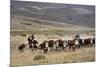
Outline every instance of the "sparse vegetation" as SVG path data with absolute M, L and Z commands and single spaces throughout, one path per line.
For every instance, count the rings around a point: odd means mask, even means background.
M 21 24 L 32 26 L 32 24 L 31 23 L 27 23 L 21 22 Z
M 43 55 L 38 55 L 34 56 L 34 59 L 32 60 L 43 60 L 47 58 Z
M 26 34 L 19 34 L 20 36 L 25 37 L 28 35 Z

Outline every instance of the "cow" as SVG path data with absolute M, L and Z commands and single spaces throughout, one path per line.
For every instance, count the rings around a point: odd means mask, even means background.
M 91 46 L 94 46 L 95 48 L 95 38 L 91 38 Z
M 74 39 L 75 42 L 74 43 L 75 47 L 78 48 L 79 48 L 79 40 L 78 39 Z
M 48 41 L 47 40 L 43 41 L 39 46 L 39 49 L 44 51 L 42 52 L 46 54 L 48 51 Z
M 59 39 L 55 41 L 56 50 L 60 49 L 65 50 L 65 49 L 67 45 L 67 40 L 63 40 Z
M 23 52 L 26 46 L 26 44 L 22 43 L 24 44 L 22 44 L 18 46 L 18 50 L 21 52 Z
M 86 38 L 88 39 L 84 39 L 84 46 L 86 47 L 90 47 L 91 45 L 91 38 Z
M 64 51 L 67 46 L 68 48 L 68 45 L 67 40 L 63 40 L 63 49 Z
M 56 50 L 64 48 L 63 47 L 63 41 L 60 39 L 59 39 L 55 41 L 56 46 Z
M 95 38 L 93 38 L 92 43 L 94 46 L 95 48 Z
M 77 39 L 73 39 L 75 40 L 75 45 L 77 49 L 78 47 L 78 49 L 82 47 L 83 46 L 83 42 L 81 38 Z
M 54 43 L 54 48 L 57 52 L 58 48 L 58 43 L 59 45 L 58 40 L 55 40 Z
M 51 50 L 52 51 L 55 43 L 54 40 L 49 40 L 48 42 L 48 46 Z
M 83 47 L 83 39 L 79 38 L 78 42 L 79 40 L 79 48 Z
M 70 50 L 71 48 L 74 52 L 76 47 L 75 43 L 75 39 L 71 40 L 68 40 L 68 44 Z

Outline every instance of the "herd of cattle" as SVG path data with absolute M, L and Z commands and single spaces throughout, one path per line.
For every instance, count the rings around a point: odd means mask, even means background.
M 72 49 L 70 50 L 75 51 L 75 49 L 79 49 L 83 47 L 94 47 L 95 45 L 95 38 L 90 38 L 84 39 L 78 38 L 80 39 L 66 40 L 59 39 L 57 40 L 46 40 L 44 41 L 40 44 L 39 45 L 37 40 L 34 40 L 28 43 L 29 44 L 24 44 L 24 43 L 18 46 L 18 50 L 22 52 L 23 51 L 28 47 L 32 52 L 35 50 L 37 50 L 44 51 L 42 52 L 46 54 L 49 50 L 54 51 L 52 50 L 58 51 L 59 50 Z

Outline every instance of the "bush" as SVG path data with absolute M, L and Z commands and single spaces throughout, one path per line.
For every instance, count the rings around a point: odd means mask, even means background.
M 25 37 L 28 35 L 26 34 L 19 34 L 20 36 Z
M 43 55 L 36 55 L 33 60 L 40 60 L 45 59 L 47 58 Z

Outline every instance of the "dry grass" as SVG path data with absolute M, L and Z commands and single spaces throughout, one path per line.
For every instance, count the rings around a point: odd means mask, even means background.
M 43 55 L 37 55 L 35 56 L 34 57 L 33 61 L 38 60 L 43 60 L 47 58 Z
M 84 62 L 88 62 L 95 61 L 95 49 L 93 48 L 84 48 L 77 50 L 74 52 L 70 51 L 66 51 L 54 52 L 49 52 L 45 55 L 42 55 L 42 59 L 39 55 L 36 60 L 36 55 L 31 53 L 30 51 L 27 51 L 23 53 L 17 53 L 12 55 L 11 58 L 11 65 L 31 65 L 46 64 L 52 64 L 67 63 L 71 63 Z M 35 60 L 34 58 L 35 56 Z
M 46 54 L 41 53 L 36 51 L 34 54 L 29 50 L 25 50 L 25 52 L 21 53 L 17 50 L 18 45 L 19 45 L 24 42 L 26 42 L 27 36 L 26 37 L 18 36 L 12 36 L 11 39 L 11 66 L 15 66 L 28 65 L 32 65 L 47 64 L 53 64 L 66 63 L 70 63 L 85 62 L 90 62 L 95 61 L 95 48 L 93 47 L 88 48 L 84 48 L 78 49 L 74 52 L 70 50 L 62 51 L 55 52 L 55 51 L 52 52 L 50 51 Z M 36 38 L 39 42 L 40 43 L 44 40 L 48 39 L 50 36 L 46 37 L 43 35 L 39 36 L 41 35 L 36 35 Z M 42 56 L 42 60 L 41 58 L 38 60 L 34 60 L 35 56 L 36 57 L 39 56 L 38 58 Z M 67 38 L 67 36 L 65 37 L 60 37 L 64 39 L 65 38 Z M 54 36 L 57 38 L 59 38 L 59 36 Z M 43 58 L 44 57 L 46 58 Z

